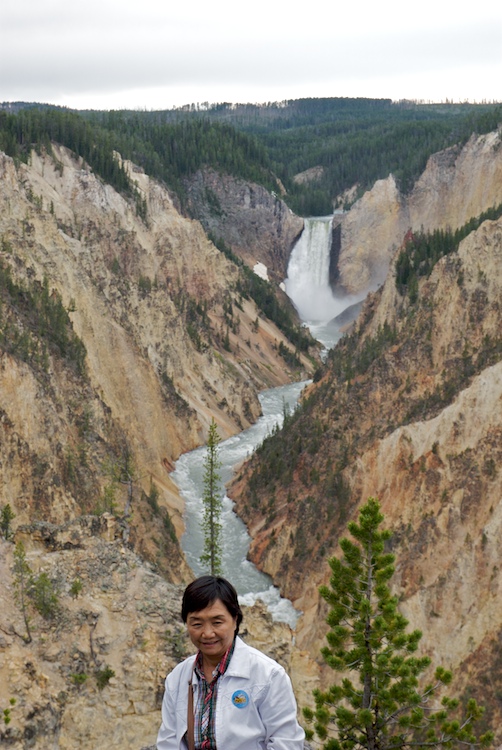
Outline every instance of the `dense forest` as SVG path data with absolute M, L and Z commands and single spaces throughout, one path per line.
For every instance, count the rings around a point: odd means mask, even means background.
M 32 146 L 50 148 L 50 141 L 59 142 L 76 152 L 104 179 L 122 191 L 136 197 L 139 214 L 145 211 L 132 184 L 114 156 L 114 151 L 142 166 L 147 173 L 164 182 L 184 204 L 185 180 L 202 167 L 210 167 L 263 185 L 273 191 L 285 190 L 284 199 L 295 212 L 302 216 L 330 214 L 335 200 L 357 184 L 359 194 L 371 186 L 375 180 L 394 174 L 403 192 L 409 191 L 423 170 L 430 155 L 444 148 L 465 143 L 473 132 L 480 134 L 496 129 L 502 120 L 502 104 L 426 104 L 378 99 L 331 98 L 327 99 L 305 99 L 260 105 L 204 104 L 162 111 L 100 111 L 77 112 L 45 105 L 3 104 L 0 109 L 0 148 L 15 158 L 26 158 Z M 305 182 L 295 180 L 295 176 L 316 167 L 315 177 Z

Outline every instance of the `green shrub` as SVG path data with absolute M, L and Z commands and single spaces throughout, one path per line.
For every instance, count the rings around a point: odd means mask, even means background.
M 10 539 L 12 535 L 11 523 L 15 516 L 14 512 L 13 512 L 11 507 L 8 503 L 2 507 L 0 513 L 0 531 L 6 540 Z
M 74 599 L 78 598 L 78 597 L 82 590 L 83 586 L 81 579 L 77 577 L 73 581 L 70 588 L 70 594 Z
M 102 669 L 96 671 L 95 675 L 98 689 L 101 691 L 107 686 L 111 678 L 115 676 L 115 673 L 113 669 L 107 665 Z
M 72 681 L 75 685 L 79 687 L 83 685 L 87 680 L 89 676 L 85 673 L 72 673 L 70 676 Z
M 48 577 L 47 573 L 43 572 L 37 577 L 33 579 L 33 585 L 30 592 L 30 596 L 37 611 L 46 619 L 50 619 L 55 616 L 58 609 L 58 597 L 52 582 Z

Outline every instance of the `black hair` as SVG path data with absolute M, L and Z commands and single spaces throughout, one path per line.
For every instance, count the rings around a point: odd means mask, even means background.
M 186 623 L 188 615 L 193 612 L 198 612 L 213 604 L 216 600 L 220 600 L 227 609 L 232 617 L 236 619 L 236 628 L 235 633 L 237 634 L 243 618 L 242 611 L 238 601 L 237 593 L 233 585 L 229 581 L 224 578 L 210 575 L 205 575 L 195 580 L 187 586 L 183 595 L 181 615 L 183 622 Z

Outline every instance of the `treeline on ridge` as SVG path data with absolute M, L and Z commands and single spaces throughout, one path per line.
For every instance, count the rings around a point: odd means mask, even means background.
M 334 199 L 348 189 L 358 184 L 358 194 L 370 189 L 376 180 L 387 178 L 390 173 L 394 175 L 403 194 L 409 192 L 424 169 L 428 159 L 432 154 L 451 146 L 464 144 L 473 133 L 485 133 L 496 129 L 502 119 L 502 106 L 496 105 L 423 105 L 408 103 L 392 103 L 387 100 L 334 100 L 332 108 L 322 109 L 317 122 L 307 122 L 302 110 L 296 125 L 294 116 L 283 129 L 261 128 L 261 137 L 268 150 L 273 168 L 281 177 L 288 191 L 288 203 L 295 212 L 303 216 L 328 214 L 332 212 Z M 292 181 L 294 176 L 313 167 L 322 167 L 322 173 L 314 180 L 303 184 Z
M 0 148 L 13 157 L 24 158 L 30 146 L 50 146 L 50 141 L 58 141 L 84 158 L 101 177 L 122 192 L 134 194 L 134 186 L 114 155 L 115 151 L 144 168 L 147 173 L 162 181 L 184 201 L 184 179 L 199 169 L 207 167 L 264 185 L 270 190 L 278 190 L 278 179 L 286 189 L 285 200 L 295 213 L 304 216 L 332 213 L 334 199 L 357 184 L 360 193 L 371 187 L 376 180 L 394 174 L 403 193 L 409 191 L 423 170 L 430 155 L 447 147 L 464 144 L 473 133 L 485 133 L 497 128 L 502 118 L 502 106 L 498 104 L 425 104 L 377 99 L 330 98 L 326 99 L 306 99 L 259 105 L 208 104 L 154 112 L 127 111 L 75 112 L 65 109 L 43 106 L 19 106 L 14 113 L 0 110 Z M 314 167 L 322 167 L 315 179 L 303 184 L 293 179 L 296 175 Z
M 271 172 L 267 151 L 256 137 L 239 131 L 230 125 L 197 118 L 184 119 L 177 122 L 159 122 L 146 117 L 146 113 L 111 111 L 88 114 L 90 121 L 112 133 L 121 155 L 144 168 L 148 175 L 161 180 L 177 193 L 182 201 L 184 197 L 183 178 L 188 177 L 203 167 L 210 168 L 261 184 L 270 189 L 277 189 L 277 183 Z
M 123 193 L 132 192 L 132 185 L 125 171 L 114 155 L 115 146 L 112 135 L 104 129 L 95 126 L 88 122 L 80 115 L 65 109 L 28 107 L 13 114 L 0 110 L 0 149 L 16 160 L 27 162 L 32 148 L 39 152 L 43 149 L 52 154 L 52 142 L 63 145 L 80 157 L 105 181 Z
M 194 105 L 167 111 L 90 113 L 85 115 L 113 131 L 133 139 L 126 146 L 127 157 L 140 164 L 151 174 L 164 180 L 179 193 L 184 193 L 180 178 L 206 165 L 264 185 L 270 189 L 277 189 L 276 178 L 286 187 L 284 200 L 300 216 L 325 215 L 332 212 L 334 199 L 348 189 L 358 184 L 360 193 L 370 188 L 376 180 L 394 174 L 403 193 L 409 191 L 424 169 L 430 155 L 447 147 L 464 144 L 474 132 L 480 134 L 496 129 L 502 118 L 502 106 L 495 104 L 423 104 L 377 99 L 326 98 L 293 100 L 265 105 L 224 103 L 199 107 Z M 316 180 L 301 184 L 292 178 L 313 167 L 322 167 L 322 172 Z

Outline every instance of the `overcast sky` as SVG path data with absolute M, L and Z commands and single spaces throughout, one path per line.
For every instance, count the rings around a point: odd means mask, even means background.
M 417 0 L 410 2 L 391 0 L 285 1 L 255 0 L 247 4 L 224 0 L 85 0 L 0 0 L 0 101 L 36 101 L 78 108 L 110 109 L 131 108 L 159 109 L 195 102 L 264 102 L 303 97 L 356 96 L 465 101 L 502 100 L 502 0 Z

